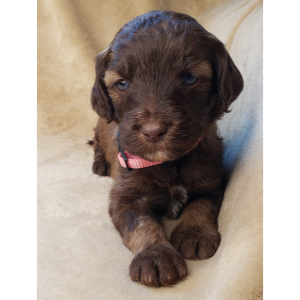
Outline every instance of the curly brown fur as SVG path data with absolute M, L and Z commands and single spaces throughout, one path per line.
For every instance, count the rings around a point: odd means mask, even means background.
M 205 259 L 214 255 L 220 243 L 220 235 L 218 231 L 217 218 L 223 197 L 224 187 L 222 180 L 222 160 L 223 144 L 218 132 L 216 123 L 242 91 L 243 79 L 222 43 L 189 16 L 169 11 L 153 11 L 138 17 L 125 25 L 116 35 L 110 46 L 96 57 L 96 78 L 91 97 L 92 108 L 100 115 L 93 142 L 95 157 L 93 172 L 101 176 L 112 176 L 115 180 L 110 196 L 109 213 L 126 246 L 133 251 L 134 257 L 130 267 L 130 275 L 133 280 L 149 286 L 167 286 L 172 285 L 187 274 L 187 267 L 184 259 Z M 118 151 L 116 135 L 119 131 L 120 143 L 124 150 L 148 160 L 173 161 L 167 166 L 162 164 L 141 169 L 128 170 L 120 166 L 117 159 Z M 169 242 L 161 226 L 160 219 L 163 214 L 172 219 L 180 216 L 178 224 L 173 231 Z M 183 78 L 187 75 L 196 77 L 196 82 L 187 85 Z M 124 90 L 120 90 L 119 85 L 124 80 L 130 85 Z M 150 137 L 145 133 L 150 127 L 151 131 Z M 195 147 L 200 136 L 201 142 Z M 161 133 L 152 133 L 158 129 Z

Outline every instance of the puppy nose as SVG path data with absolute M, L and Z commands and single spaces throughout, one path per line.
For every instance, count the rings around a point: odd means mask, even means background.
M 166 124 L 160 123 L 147 123 L 142 126 L 141 131 L 144 136 L 146 140 L 146 141 L 156 143 L 162 140 L 167 132 L 168 131 L 168 127 Z

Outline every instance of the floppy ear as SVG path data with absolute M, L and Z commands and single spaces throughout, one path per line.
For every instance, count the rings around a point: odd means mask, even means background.
M 95 57 L 96 67 L 96 76 L 95 83 L 92 89 L 91 98 L 91 104 L 93 108 L 99 116 L 106 119 L 107 123 L 111 123 L 114 118 L 114 108 L 111 100 L 108 93 L 106 86 L 104 82 L 104 75 L 109 63 L 109 58 L 111 53 L 110 46 L 106 49 Z
M 243 89 L 243 79 L 241 74 L 235 65 L 231 58 L 229 54 L 222 43 L 218 39 L 213 36 L 213 51 L 215 54 L 216 59 L 215 63 L 216 81 L 218 97 L 222 104 L 223 111 L 227 113 L 230 112 L 228 109 L 231 104 L 239 95 Z
M 239 95 L 243 89 L 244 85 L 243 77 L 238 69 L 232 60 L 229 54 L 225 48 L 222 43 L 222 47 L 219 47 L 217 57 L 217 88 L 219 97 L 222 102 L 224 112 L 230 112 L 228 109 L 230 105 Z
M 224 52 L 223 57 L 219 57 L 220 61 L 219 63 L 218 78 L 218 89 L 219 95 L 222 100 L 224 112 L 229 112 L 228 108 L 231 104 L 239 95 L 243 89 L 243 79 L 241 74 L 235 65 L 230 56 L 224 47 Z

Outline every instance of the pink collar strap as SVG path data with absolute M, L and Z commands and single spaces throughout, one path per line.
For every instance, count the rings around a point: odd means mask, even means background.
M 143 159 L 142 158 L 138 156 L 132 155 L 126 151 L 123 151 L 122 147 L 120 146 L 118 132 L 117 134 L 117 138 L 118 146 L 119 150 L 118 159 L 122 167 L 129 169 L 139 169 L 156 165 L 162 164 L 165 163 L 162 161 L 150 161 Z M 200 141 L 201 141 L 202 137 L 200 137 L 194 147 L 185 153 L 186 154 L 188 153 L 195 148 L 196 148 Z M 165 162 L 166 163 L 168 163 L 169 162 Z
M 156 161 L 152 162 L 141 158 L 141 157 L 129 154 L 127 151 L 124 151 L 125 154 L 127 158 L 127 166 L 126 163 L 122 156 L 121 152 L 119 152 L 118 157 L 120 163 L 122 167 L 127 168 L 134 169 L 138 169 L 152 166 L 156 165 L 161 164 L 164 162 L 162 161 Z

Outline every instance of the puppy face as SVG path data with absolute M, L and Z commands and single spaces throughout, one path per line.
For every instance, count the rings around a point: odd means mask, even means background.
M 138 17 L 125 25 L 118 33 L 110 46 L 96 57 L 96 80 L 92 94 L 92 104 L 97 113 L 109 122 L 113 121 L 119 124 L 119 132 L 121 144 L 125 150 L 144 159 L 168 161 L 177 159 L 194 147 L 198 139 L 205 134 L 205 129 L 222 116 L 241 91 L 243 86 L 243 81 L 241 76 L 221 42 L 208 32 L 189 16 L 168 11 L 154 11 Z

